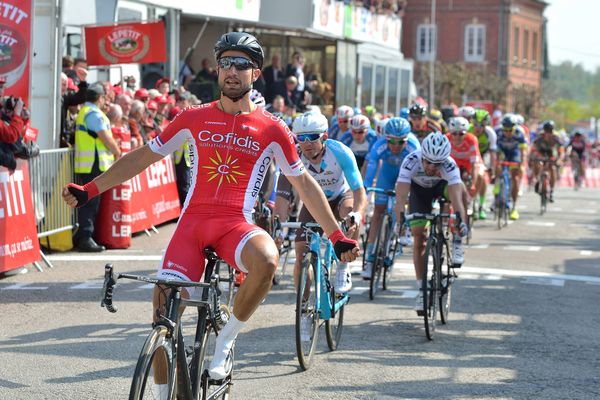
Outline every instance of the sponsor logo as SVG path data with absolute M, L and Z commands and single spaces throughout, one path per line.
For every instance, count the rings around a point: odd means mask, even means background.
M 234 145 L 244 149 L 249 149 L 255 151 L 260 151 L 260 142 L 253 140 L 251 136 L 240 136 L 233 132 L 223 133 L 212 132 L 208 130 L 203 130 L 198 133 L 198 140 L 201 142 L 209 142 L 217 144 L 230 145 Z
M 129 26 L 119 26 L 110 31 L 107 35 L 99 40 L 99 49 L 102 56 L 107 60 L 117 62 L 120 58 L 127 57 L 131 57 L 133 62 L 135 62 L 145 57 L 150 49 L 150 38 L 143 33 Z
M 225 122 L 211 121 L 207 121 L 204 123 L 211 125 L 226 125 L 226 123 Z
M 229 155 L 226 160 L 220 155 L 218 151 L 215 151 L 215 157 L 208 157 L 212 165 L 205 165 L 200 168 L 209 169 L 208 173 L 209 177 L 208 182 L 218 179 L 218 187 L 224 182 L 238 184 L 237 177 L 246 175 L 245 173 L 238 171 L 241 166 L 236 164 L 239 159 L 234 159 Z
M 26 41 L 17 29 L 2 25 L 0 25 L 0 75 L 6 79 L 6 86 L 10 87 L 16 83 L 22 76 L 27 63 L 27 56 L 29 48 Z
M 169 260 L 167 262 L 167 268 L 172 269 L 184 271 L 187 271 L 187 268 Z
M 269 157 L 265 157 L 259 167 L 258 171 L 257 178 L 252 187 L 252 194 L 251 192 L 252 197 L 256 197 L 261 188 L 263 180 L 271 162 L 271 158 Z
M 242 123 L 241 128 L 250 130 L 256 132 L 258 131 L 258 129 L 252 126 L 245 124 L 243 124 Z

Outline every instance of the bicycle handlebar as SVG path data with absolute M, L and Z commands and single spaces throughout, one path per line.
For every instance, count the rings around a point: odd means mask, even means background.
M 371 193 L 372 192 L 376 193 L 385 194 L 389 196 L 394 196 L 396 195 L 395 190 L 391 189 L 385 189 L 374 187 L 368 187 L 370 188 L 366 188 L 367 193 Z
M 405 221 L 415 220 L 416 219 L 420 219 L 433 220 L 438 217 L 449 218 L 456 218 L 461 219 L 459 215 L 458 218 L 456 213 L 441 213 L 437 214 L 427 213 L 413 213 L 405 215 Z
M 101 302 L 101 307 L 106 307 L 109 312 L 113 313 L 117 312 L 117 307 L 112 305 L 112 298 L 114 287 L 118 278 L 115 279 L 113 268 L 112 264 L 106 264 L 105 269 L 104 281 L 102 290 L 103 296 Z

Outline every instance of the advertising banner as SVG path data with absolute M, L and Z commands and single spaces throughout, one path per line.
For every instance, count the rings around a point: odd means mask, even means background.
M 27 106 L 29 105 L 30 77 L 31 22 L 32 18 L 31 12 L 32 0 L 7 0 L 2 2 L 0 9 L 0 79 L 5 80 L 5 90 L 4 95 L 10 95 L 22 98 Z
M 363 42 L 368 42 L 377 44 L 394 49 L 399 50 L 401 37 L 401 19 L 395 16 L 380 14 L 374 14 L 365 8 L 346 6 L 344 33 L 346 37 Z
M 313 0 L 313 17 L 312 28 L 316 30 L 334 35 L 342 38 L 344 34 L 344 3 L 339 1 L 327 0 Z
M 106 26 L 84 27 L 86 56 L 88 65 L 93 66 L 134 63 L 149 63 L 166 61 L 166 48 L 165 27 L 163 21 L 148 23 L 129 23 Z
M 0 273 L 20 267 L 41 259 L 34 211 L 33 207 L 27 161 L 18 158 L 16 170 L 11 173 L 5 167 L 0 167 Z
M 130 190 L 129 194 L 124 188 L 120 196 L 131 196 L 130 214 L 126 217 L 130 219 L 132 233 L 138 232 L 167 221 L 178 218 L 180 214 L 180 206 L 172 159 L 169 156 L 152 165 L 143 172 L 130 180 Z

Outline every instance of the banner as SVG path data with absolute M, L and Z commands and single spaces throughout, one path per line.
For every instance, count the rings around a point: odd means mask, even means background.
M 5 88 L 4 95 L 10 95 L 22 98 L 27 106 L 29 106 L 30 76 L 31 23 L 31 10 L 32 0 L 7 0 L 2 2 L 0 17 L 0 79 L 5 79 Z
M 172 160 L 170 155 L 152 165 L 143 172 L 130 180 L 130 191 L 124 190 L 117 196 L 131 196 L 130 214 L 126 216 L 125 215 L 113 216 L 114 219 L 125 218 L 130 219 L 131 227 L 131 233 L 142 231 L 151 227 L 170 220 L 178 218 L 180 214 L 180 205 Z M 120 234 L 125 234 L 128 232 L 123 232 Z
M 34 211 L 28 171 L 28 165 L 25 160 L 17 159 L 17 168 L 12 174 L 5 167 L 0 167 L 0 272 L 4 272 L 15 268 L 20 267 L 41 259 Z
M 319 31 L 334 35 L 334 36 L 343 37 L 344 33 L 344 13 L 345 11 L 343 2 L 326 0 L 313 0 L 313 15 L 312 28 Z
M 163 21 L 149 23 L 130 23 L 105 26 L 84 27 L 86 58 L 89 66 L 135 63 L 166 62 L 166 50 L 165 27 Z

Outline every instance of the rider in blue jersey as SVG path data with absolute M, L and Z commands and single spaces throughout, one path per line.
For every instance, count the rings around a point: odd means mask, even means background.
M 327 139 L 328 120 L 322 115 L 308 112 L 298 117 L 293 123 L 293 132 L 297 140 L 300 151 L 300 157 L 307 171 L 317 182 L 321 187 L 334 215 L 338 220 L 349 219 L 351 224 L 347 235 L 354 238 L 358 236 L 358 229 L 367 202 L 366 195 L 361 175 L 351 150 L 339 141 Z M 277 190 L 276 213 L 283 222 L 287 219 L 286 211 L 289 200 L 286 196 L 290 192 L 289 183 L 285 177 L 280 177 Z M 339 263 L 336 271 L 335 288 L 336 292 L 341 293 L 347 292 L 351 288 L 352 284 L 349 266 L 345 263 Z M 296 230 L 295 249 L 297 255 L 294 273 L 296 281 L 300 268 L 301 256 L 306 249 L 306 241 L 304 229 Z M 309 210 L 303 207 L 298 217 L 298 222 L 309 222 L 314 220 Z
M 338 140 L 345 132 L 349 130 L 349 123 L 351 118 L 355 115 L 354 110 L 350 107 L 346 105 L 341 105 L 337 110 L 333 122 L 328 130 L 328 139 Z
M 355 115 L 350 121 L 350 131 L 343 134 L 339 140 L 341 142 L 350 148 L 355 156 L 358 167 L 364 175 L 364 162 L 367 155 L 373 146 L 377 139 L 375 131 L 370 128 L 370 121 L 368 117 L 364 115 Z
M 377 140 L 367 157 L 367 167 L 364 182 L 366 187 L 371 187 L 379 167 L 376 187 L 387 190 L 394 189 L 401 164 L 407 155 L 420 148 L 420 144 L 416 136 L 411 133 L 410 123 L 405 118 L 395 117 L 389 120 L 385 126 L 384 131 L 385 136 Z M 382 217 L 386 210 L 387 196 L 377 193 L 375 200 L 375 205 L 370 227 L 367 247 L 365 256 L 367 260 L 362 277 L 370 280 L 373 257 L 374 244 Z

